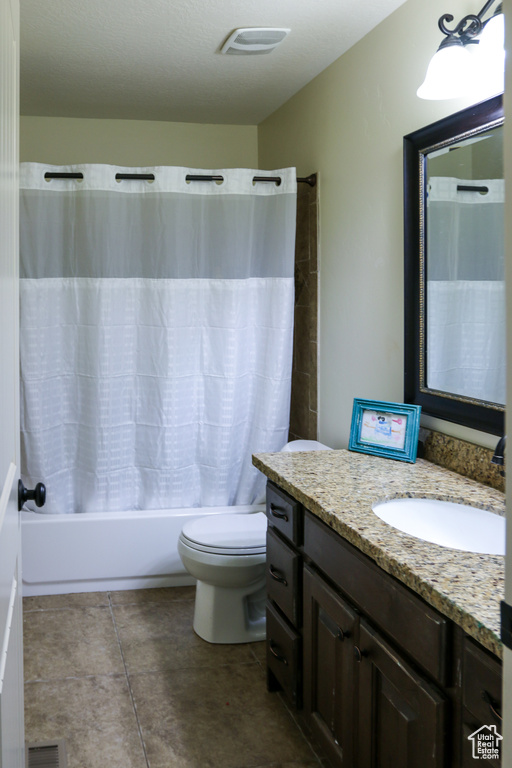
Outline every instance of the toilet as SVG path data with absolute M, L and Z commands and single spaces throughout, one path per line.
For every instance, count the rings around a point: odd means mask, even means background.
M 197 635 L 209 643 L 247 643 L 265 639 L 266 623 L 265 611 L 266 591 L 266 538 L 267 520 L 265 512 L 256 512 L 210 515 L 187 522 L 182 529 L 178 542 L 178 551 L 185 568 L 197 581 L 193 626 Z M 316 441 L 298 440 L 285 444 L 283 452 L 318 450 L 330 450 L 327 446 Z

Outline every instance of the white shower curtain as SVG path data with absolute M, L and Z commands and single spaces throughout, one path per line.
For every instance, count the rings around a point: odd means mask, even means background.
M 501 404 L 505 403 L 506 379 L 505 340 L 504 225 L 504 182 L 500 179 L 470 181 L 449 177 L 433 177 L 429 179 L 427 222 L 428 272 L 427 277 L 427 383 L 429 388 Z M 461 187 L 486 187 L 486 193 L 457 189 Z
M 236 169 L 208 171 L 165 167 L 135 169 L 98 165 L 57 167 L 25 162 L 21 167 L 21 404 L 22 478 L 30 488 L 41 479 L 47 485 L 47 512 L 57 513 L 250 504 L 263 494 L 264 480 L 251 464 L 252 452 L 279 450 L 287 440 L 292 356 L 296 190 L 295 168 L 269 172 Z M 188 173 L 222 175 L 224 182 L 186 182 Z M 115 180 L 116 173 L 152 173 L 155 181 Z M 44 179 L 47 172 L 83 172 L 83 179 Z M 253 181 L 253 175 L 280 176 L 281 184 Z

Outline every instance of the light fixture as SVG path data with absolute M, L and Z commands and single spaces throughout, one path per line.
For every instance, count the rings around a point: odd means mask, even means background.
M 263 28 L 255 27 L 253 28 L 238 28 L 231 33 L 221 48 L 220 53 L 225 54 L 237 55 L 260 54 L 267 54 L 274 50 L 284 39 L 289 33 L 291 29 L 285 28 Z
M 441 43 L 437 51 L 430 61 L 425 79 L 417 92 L 418 98 L 440 100 L 461 97 L 473 94 L 479 100 L 504 91 L 504 19 L 501 1 L 492 16 L 486 20 L 483 19 L 497 0 L 488 0 L 478 14 L 470 14 L 464 17 L 452 31 L 445 24 L 452 22 L 454 18 L 451 14 L 445 14 L 439 20 L 438 24 L 441 31 L 446 37 Z

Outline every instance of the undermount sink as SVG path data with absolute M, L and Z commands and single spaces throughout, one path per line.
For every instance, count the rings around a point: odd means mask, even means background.
M 443 546 L 474 553 L 498 555 L 505 555 L 505 517 L 468 505 L 445 501 L 420 498 L 399 498 L 375 504 L 372 508 L 374 513 L 383 521 L 393 527 L 416 538 Z

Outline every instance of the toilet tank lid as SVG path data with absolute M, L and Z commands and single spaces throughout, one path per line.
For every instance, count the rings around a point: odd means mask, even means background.
M 231 549 L 265 548 L 266 540 L 267 517 L 263 512 L 252 513 L 214 514 L 202 517 L 184 524 L 182 531 L 183 535 L 192 542 L 212 547 Z
M 331 450 L 329 447 L 317 441 L 313 440 L 295 440 L 287 443 L 281 450 L 281 452 L 291 452 L 308 451 Z

